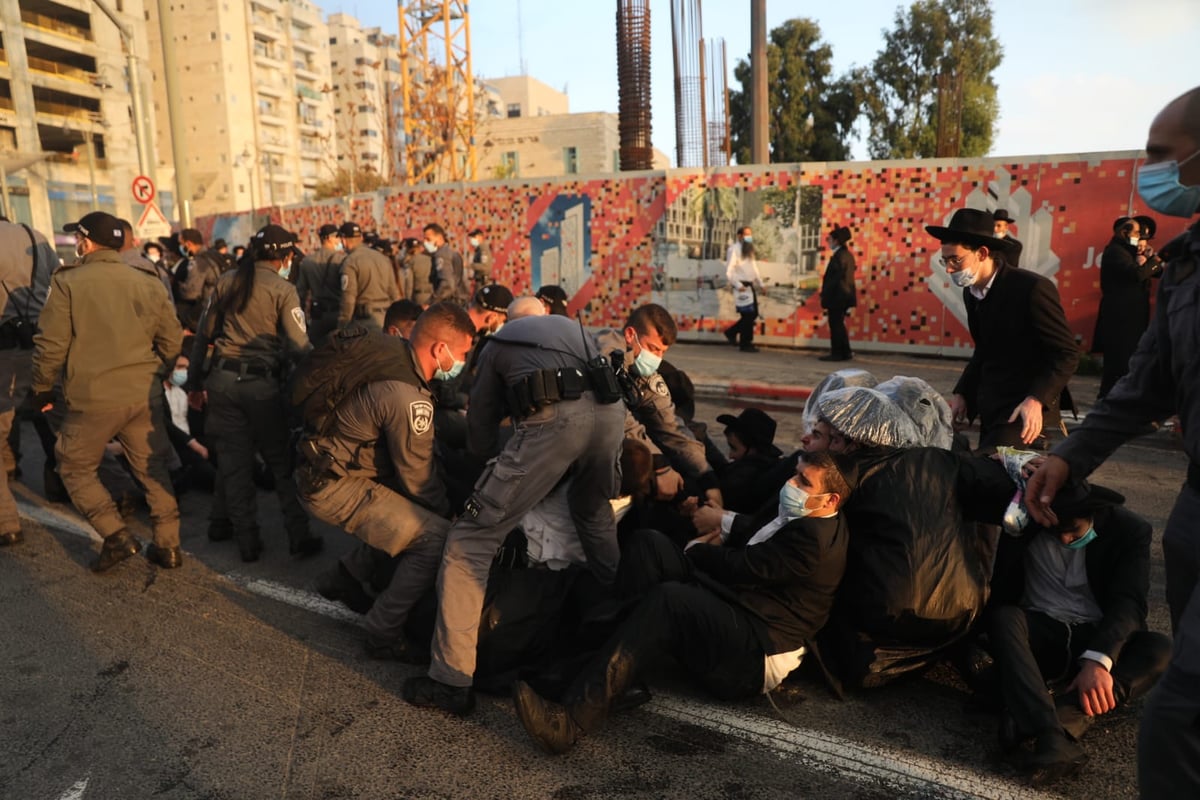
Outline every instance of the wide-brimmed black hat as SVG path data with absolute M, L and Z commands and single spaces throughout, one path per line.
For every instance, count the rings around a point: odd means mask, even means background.
M 1072 520 L 1093 517 L 1098 510 L 1124 504 L 1125 497 L 1114 490 L 1080 480 L 1066 485 L 1059 490 L 1051 504 L 1051 508 L 1061 524 Z
M 1150 240 L 1154 237 L 1157 227 L 1156 221 L 1151 217 L 1143 215 L 1139 215 L 1132 218 L 1139 223 L 1141 234 L 1140 239 Z
M 717 422 L 724 425 L 735 433 L 747 446 L 770 447 L 773 443 L 777 426 L 776 421 L 762 410 L 757 408 L 746 408 L 736 417 L 726 413 L 717 417 Z
M 947 226 L 926 226 L 926 231 L 932 236 L 940 241 L 958 243 L 973 247 L 985 246 L 1000 252 L 1008 252 L 1011 246 L 1007 241 L 994 235 L 994 220 L 992 215 L 985 211 L 971 208 L 956 209 Z
M 119 250 L 125 243 L 124 231 L 118 219 L 110 214 L 100 211 L 94 211 L 81 218 L 78 222 L 65 224 L 63 231 L 67 233 L 78 233 L 101 247 Z
M 1012 218 L 1010 216 L 1006 209 L 996 209 L 993 213 L 992 217 L 994 222 L 997 221 L 1001 221 L 1009 223 L 1015 223 L 1016 221 Z
M 512 292 L 507 287 L 497 284 L 489 284 L 478 289 L 474 298 L 475 303 L 484 310 L 503 313 L 507 313 L 508 306 L 513 302 Z
M 851 230 L 845 226 L 838 226 L 833 229 L 829 236 L 842 245 L 845 245 L 852 237 Z

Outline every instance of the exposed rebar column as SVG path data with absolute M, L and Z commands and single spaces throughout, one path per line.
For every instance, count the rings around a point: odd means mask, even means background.
M 673 48 L 676 132 L 676 165 L 680 167 L 707 167 L 704 144 L 706 131 L 704 80 L 702 15 L 700 0 L 672 0 L 672 44 Z
M 767 78 L 767 61 L 766 0 L 751 0 L 751 161 L 756 164 L 769 163 L 770 158 L 768 129 L 769 105 Z
M 618 0 L 617 15 L 617 42 L 618 58 L 620 165 L 622 171 L 651 169 L 653 165 L 653 148 L 651 138 L 650 16 L 649 0 Z

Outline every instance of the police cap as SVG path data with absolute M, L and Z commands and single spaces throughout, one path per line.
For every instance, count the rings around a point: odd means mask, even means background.
M 318 230 L 318 235 L 321 240 L 324 240 L 336 235 L 339 233 L 339 229 L 337 225 L 329 224 L 324 224 Z
M 279 259 L 290 253 L 300 258 L 303 254 L 296 246 L 297 238 L 293 233 L 278 225 L 268 224 L 261 229 L 252 237 L 251 242 L 256 258 L 265 259 Z
M 104 248 L 119 249 L 123 246 L 125 241 L 124 232 L 117 218 L 105 212 L 95 211 L 86 215 L 77 222 L 66 224 L 63 229 L 66 233 L 77 233 Z
M 506 313 L 509 305 L 513 302 L 513 294 L 507 287 L 496 284 L 492 284 L 480 288 L 475 294 L 474 301 L 477 306 L 487 311 Z
M 343 238 L 361 238 L 363 234 L 361 227 L 356 223 L 351 221 L 346 221 L 338 229 L 339 236 Z

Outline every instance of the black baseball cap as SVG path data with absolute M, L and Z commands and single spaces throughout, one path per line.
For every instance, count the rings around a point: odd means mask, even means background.
M 298 258 L 304 255 L 296 246 L 297 236 L 281 226 L 274 224 L 268 224 L 261 229 L 252 237 L 251 242 L 256 257 L 273 258 L 278 258 L 286 255 L 290 252 Z
M 346 221 L 338 229 L 339 236 L 343 238 L 361 238 L 363 234 L 361 227 L 355 222 Z
M 329 224 L 324 224 L 318 230 L 318 237 L 323 240 L 331 237 L 339 233 L 339 228 L 337 225 Z
M 120 249 L 125 244 L 125 237 L 119 219 L 110 214 L 100 211 L 95 211 L 86 215 L 77 222 L 65 224 L 63 231 L 67 233 L 78 233 L 101 247 L 113 249 Z
M 492 284 L 480 288 L 476 293 L 474 298 L 476 305 L 488 311 L 507 313 L 508 306 L 513 302 L 513 294 L 507 287 L 496 284 Z
M 567 316 L 567 307 L 568 297 L 565 291 L 561 286 L 551 284 L 549 285 L 544 285 L 538 289 L 535 296 L 549 305 L 549 312 L 556 315 Z

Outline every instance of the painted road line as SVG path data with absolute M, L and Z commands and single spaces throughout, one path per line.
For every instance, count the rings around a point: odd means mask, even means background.
M 857 742 L 829 733 L 799 727 L 779 720 L 752 715 L 732 708 L 714 706 L 669 694 L 657 694 L 643 709 L 663 716 L 757 744 L 790 759 L 796 758 L 816 770 L 858 782 L 875 784 L 890 792 L 915 793 L 922 797 L 1038 800 L 1057 796 L 1039 792 L 997 776 L 978 773 L 966 767 L 911 752 Z
M 61 795 L 56 800 L 83 800 L 87 787 L 90 781 L 90 775 L 78 781 L 70 787 Z
M 303 590 L 276 582 L 244 575 L 235 572 L 224 574 L 224 577 L 249 592 L 340 621 L 362 626 L 363 617 L 337 603 L 332 602 L 314 592 Z
M 27 488 L 10 484 L 10 488 L 14 489 L 14 495 L 20 514 L 27 517 L 44 526 L 96 541 L 102 541 L 102 537 L 83 519 L 70 512 L 43 505 L 32 498 L 41 498 Z

